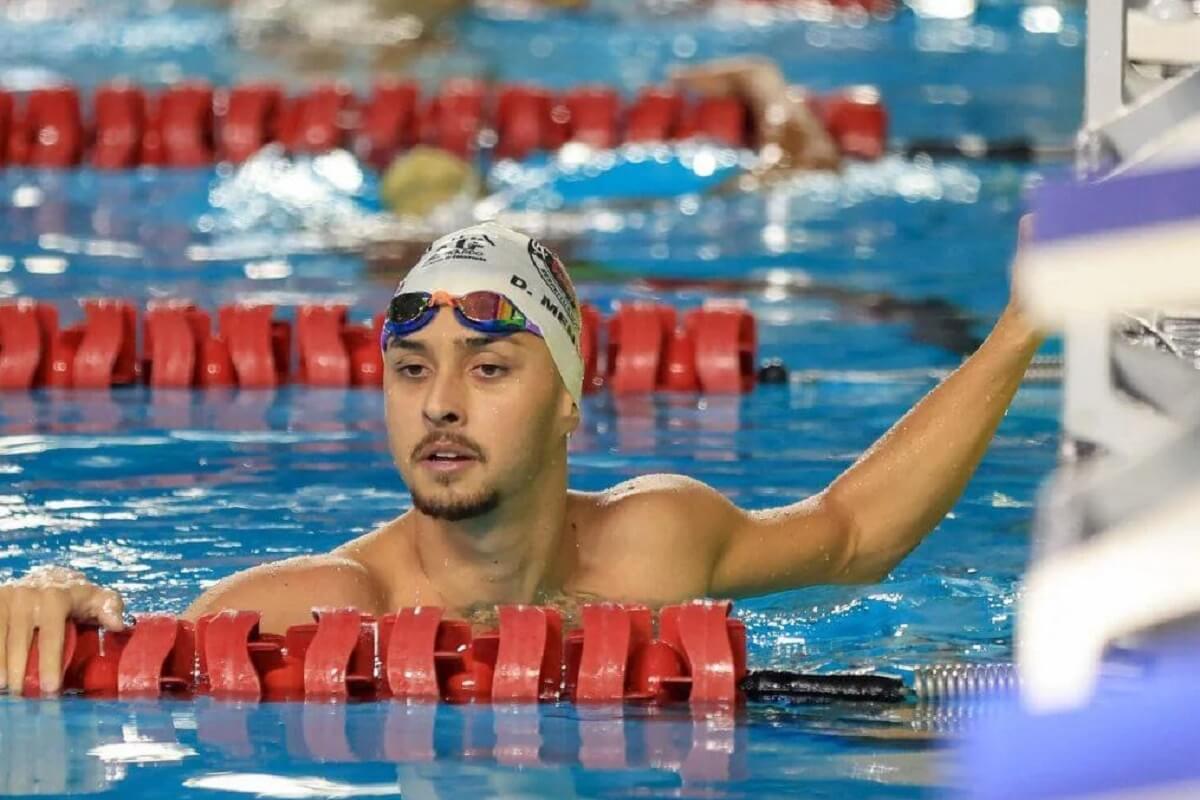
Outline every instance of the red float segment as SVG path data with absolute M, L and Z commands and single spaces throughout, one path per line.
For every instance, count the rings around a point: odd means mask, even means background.
M 387 686 L 395 698 L 435 701 L 441 698 L 442 692 L 438 679 L 435 658 L 436 645 L 442 623 L 442 609 L 429 607 L 405 608 L 393 615 L 388 615 L 380 619 L 380 650 L 386 666 Z
M 228 346 L 238 385 L 245 388 L 273 388 L 286 382 L 289 370 L 291 329 L 287 322 L 273 320 L 273 306 L 251 306 L 237 305 L 220 307 L 219 313 L 219 326 L 222 338 Z
M 668 332 L 674 327 L 673 320 L 667 320 L 662 307 L 651 304 L 633 304 L 620 307 L 610 322 L 607 360 L 608 372 L 607 382 L 616 394 L 639 394 L 653 392 L 658 386 L 665 342 Z M 673 316 L 673 309 L 668 309 Z
M 755 319 L 747 309 L 738 305 L 717 302 L 691 312 L 685 317 L 685 326 L 695 344 L 695 363 L 701 389 L 706 392 L 728 394 L 746 393 L 753 389 L 756 381 L 755 362 L 757 339 Z
M 163 130 L 162 97 L 149 97 L 146 102 L 145 119 L 140 147 L 139 161 L 142 166 L 162 166 L 165 162 L 166 157 L 163 139 Z
M 684 659 L 675 647 L 656 638 L 635 654 L 631 669 L 632 697 L 659 704 L 687 700 L 687 669 Z
M 87 678 L 89 671 L 98 672 L 93 666 L 101 656 L 101 643 L 99 626 L 95 624 L 73 623 L 77 636 L 73 655 L 64 678 L 64 689 L 80 690 L 90 694 L 97 693 L 104 686 L 116 686 L 115 668 L 110 682 L 89 684 Z
M 84 321 L 65 330 L 58 330 L 58 317 L 55 308 L 27 301 L 0 305 L 0 388 L 29 388 L 39 385 L 58 387 L 99 388 L 131 383 L 137 379 L 136 346 L 136 314 L 128 302 L 109 299 L 89 299 L 81 302 L 85 313 Z
M 124 169 L 136 166 L 140 162 L 146 114 L 146 100 L 144 92 L 139 88 L 126 83 L 115 83 L 98 88 L 93 99 L 93 113 L 95 133 L 91 156 L 91 164 L 98 169 Z
M 299 357 L 298 381 L 309 385 L 328 386 L 382 386 L 382 356 L 379 345 L 385 314 L 377 315 L 370 325 L 353 325 L 345 322 L 347 308 L 343 305 L 308 305 L 299 307 L 296 322 Z
M 523 159 L 534 151 L 548 149 L 550 144 L 551 100 L 549 93 L 539 88 L 519 86 L 511 86 L 502 90 L 498 97 L 495 118 L 495 125 L 497 137 L 495 152 L 497 158 Z
M 27 658 L 26 669 L 22 684 L 22 695 L 26 697 L 37 697 L 41 695 L 39 633 L 35 629 Z M 74 624 L 69 620 L 65 622 L 63 648 L 61 656 L 61 666 L 60 685 L 67 688 L 65 680 L 73 658 L 77 642 L 77 632 Z
M 203 388 L 218 387 L 230 387 L 236 385 L 237 377 L 231 354 L 228 346 L 222 339 L 210 338 L 203 341 L 200 351 L 201 367 L 201 372 L 199 376 L 199 386 Z
M 663 640 L 682 654 L 690 674 L 686 677 L 665 679 L 670 683 L 688 687 L 688 699 L 695 703 L 734 703 L 738 698 L 737 683 L 744 675 L 738 674 L 738 665 L 734 654 L 735 648 L 728 621 L 731 604 L 727 601 L 704 601 L 662 608 L 660 619 L 660 634 Z
M 333 387 L 349 386 L 351 377 L 351 361 L 343 335 L 347 310 L 345 305 L 306 305 L 297 309 L 296 328 L 299 355 L 298 380 L 309 385 Z
M 186 301 L 152 302 L 143 319 L 143 377 L 149 385 L 160 388 L 185 388 L 201 384 L 205 365 L 203 349 L 211 333 L 211 322 L 208 314 Z
M 9 139 L 14 121 L 14 104 L 12 95 L 0 88 L 0 167 L 5 166 L 8 159 Z
M 10 141 L 10 162 L 17 164 L 26 164 L 36 167 L 67 168 L 79 164 L 84 144 L 84 136 L 79 94 L 74 87 L 61 86 L 34 90 L 27 99 L 22 122 Z M 18 137 L 25 139 L 20 144 L 14 140 Z M 18 152 L 14 153 L 14 144 Z
M 457 79 L 445 83 L 439 94 L 426 104 L 420 116 L 419 127 L 421 141 L 465 158 L 474 152 L 483 120 L 485 89 L 481 82 L 471 79 Z
M 170 87 L 161 94 L 157 103 L 155 123 L 158 131 L 158 141 L 148 146 L 143 142 L 143 163 L 161 163 L 167 166 L 194 168 L 210 165 L 213 160 L 213 88 L 204 82 L 189 82 Z
M 859 9 L 875 16 L 887 16 L 895 12 L 895 5 L 894 0 L 830 0 L 835 7 L 842 9 Z
M 578 702 L 620 702 L 631 692 L 632 674 L 629 669 L 635 654 L 651 641 L 652 617 L 650 610 L 643 606 L 626 606 L 608 603 L 585 605 L 582 615 L 581 650 L 574 685 L 573 699 Z
M 562 680 L 562 620 L 560 612 L 553 608 L 521 605 L 501 606 L 499 610 L 500 623 L 498 649 L 492 687 L 492 702 L 535 702 L 539 700 L 558 700 Z
M 842 152 L 849 156 L 872 160 L 881 157 L 886 150 L 888 122 L 887 112 L 876 89 L 868 86 L 860 86 L 823 98 L 817 106 L 826 127 Z
M 19 107 L 14 99 L 7 140 L 5 159 L 9 166 L 24 166 L 29 164 L 31 141 L 26 110 Z
M 416 142 L 418 131 L 418 107 L 419 93 L 415 84 L 407 82 L 382 81 L 375 84 L 370 99 L 363 110 L 361 122 L 358 130 L 357 151 L 363 159 L 378 169 L 386 167 L 398 152 L 409 148 Z
M 472 638 L 470 624 L 459 620 L 444 620 L 442 609 L 431 607 L 405 608 L 382 618 L 379 625 L 379 649 L 382 654 L 387 687 L 392 696 L 401 699 L 428 701 L 443 699 L 453 702 L 471 702 L 486 701 L 490 695 L 493 658 L 490 664 L 478 659 Z
M 253 83 L 237 86 L 218 96 L 218 107 L 217 116 L 220 120 L 217 144 L 218 155 L 221 160 L 236 163 L 242 163 L 279 136 L 280 117 L 284 102 L 283 90 L 275 83 Z
M 627 111 L 625 142 L 665 142 L 674 138 L 679 126 L 683 109 L 683 100 L 678 93 L 657 89 L 648 89 L 642 91 Z
M 619 134 L 620 100 L 615 90 L 607 88 L 584 88 L 572 91 L 566 94 L 564 101 L 569 113 L 570 139 L 596 148 L 607 149 L 614 147 L 619 143 Z
M 492 695 L 494 676 L 499 648 L 499 637 L 497 632 L 486 632 L 471 639 L 471 625 L 456 621 L 447 621 L 439 637 L 435 658 L 440 674 L 446 674 L 443 689 L 443 697 L 450 703 L 475 703 L 488 702 Z
M 303 654 L 304 670 L 303 677 L 305 698 L 346 698 L 350 696 L 369 694 L 374 690 L 374 635 L 371 626 L 375 620 L 354 609 L 320 609 L 313 612 L 318 624 L 313 627 L 313 636 Z M 296 658 L 300 655 L 289 647 L 287 651 L 289 657 Z
M 740 99 L 729 97 L 706 97 L 699 100 L 686 114 L 679 133 L 680 138 L 700 136 L 730 147 L 748 147 L 749 117 L 748 110 Z
M 258 699 L 262 697 L 262 684 L 257 667 L 251 657 L 250 646 L 258 638 L 259 612 L 230 610 L 199 618 L 197 626 L 197 641 L 201 654 L 200 667 L 201 679 L 212 694 L 219 697 Z
M 54 307 L 27 300 L 0 303 L 0 390 L 27 390 L 45 381 L 41 368 L 52 338 L 57 332 L 57 311 Z
M 77 388 L 101 388 L 132 383 L 136 380 L 136 313 L 129 302 L 107 299 L 90 299 L 82 302 L 86 318 L 81 328 L 82 335 L 74 355 L 71 385 Z
M 571 112 L 564 98 L 551 96 L 549 101 L 547 118 L 545 124 L 545 131 L 544 146 L 547 150 L 556 151 L 572 139 L 572 117 Z
M 696 392 L 700 386 L 696 362 L 696 349 L 691 333 L 685 328 L 674 328 L 668 335 L 664 353 L 659 388 L 667 391 L 684 392 Z
M 380 342 L 386 314 L 380 313 L 375 316 L 370 325 L 348 325 L 343 328 L 342 336 L 349 354 L 351 371 L 351 384 L 355 386 L 381 386 L 383 381 L 383 362 Z
M 152 614 L 139 616 L 120 654 L 117 681 L 117 694 L 123 698 L 136 696 L 157 697 L 164 691 L 180 691 L 190 689 L 193 683 L 196 650 L 195 631 L 192 623 L 167 615 Z
M 288 105 L 283 117 L 279 138 L 289 150 L 295 153 L 322 153 L 344 146 L 348 127 L 345 115 L 352 109 L 354 98 L 348 87 L 340 84 L 321 84 L 311 89 L 306 95 L 293 99 Z
M 47 353 L 42 372 L 44 386 L 58 388 L 74 388 L 73 380 L 75 356 L 83 337 L 82 329 L 77 326 L 53 334 Z

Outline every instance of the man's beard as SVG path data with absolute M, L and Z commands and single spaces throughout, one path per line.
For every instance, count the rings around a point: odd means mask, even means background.
M 414 490 L 412 496 L 414 507 L 421 513 L 429 517 L 449 522 L 458 522 L 483 516 L 495 510 L 499 504 L 500 499 L 498 491 L 484 491 L 474 496 L 466 497 L 455 497 L 447 499 L 435 499 L 423 496 Z

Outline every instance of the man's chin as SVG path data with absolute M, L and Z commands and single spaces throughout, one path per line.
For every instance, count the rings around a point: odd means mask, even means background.
M 443 490 L 428 493 L 412 490 L 413 503 L 416 510 L 428 517 L 450 522 L 465 521 L 483 516 L 495 510 L 499 504 L 499 494 L 494 491 L 484 491 L 468 494 L 457 491 Z

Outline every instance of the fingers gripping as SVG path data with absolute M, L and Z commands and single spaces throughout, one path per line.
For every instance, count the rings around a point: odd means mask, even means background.
M 43 692 L 53 692 L 61 689 L 62 661 L 67 619 L 73 618 L 82 621 L 95 620 L 109 630 L 123 630 L 124 601 L 116 591 L 96 587 L 75 570 L 53 567 L 36 570 L 20 581 L 0 586 L 0 689 L 18 693 L 22 690 L 34 631 L 38 631 L 38 673 Z
M 8 618 L 8 627 L 6 641 L 6 661 L 8 685 L 11 692 L 19 694 L 22 690 L 28 655 L 33 635 L 33 626 L 29 598 L 22 591 L 14 591 L 6 599 Z
M 37 620 L 39 647 L 39 662 L 38 667 L 41 693 L 57 692 L 60 688 L 62 673 L 62 660 L 65 637 L 66 612 L 51 605 L 42 607 Z
M 37 667 L 42 692 L 57 692 L 61 685 L 62 657 L 65 638 L 65 625 L 71 611 L 70 599 L 66 592 L 27 587 L 10 587 L 1 596 L 7 628 L 3 637 L 5 684 L 10 693 L 20 693 L 23 688 L 34 633 L 38 630 L 39 654 Z
M 105 629 L 118 631 L 124 629 L 124 602 L 122 597 L 115 591 L 111 589 L 98 589 L 91 586 L 91 590 L 83 601 L 75 604 L 71 615 L 79 619 L 93 619 L 101 624 Z

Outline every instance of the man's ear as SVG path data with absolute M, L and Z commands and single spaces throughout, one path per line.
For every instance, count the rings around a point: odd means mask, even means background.
M 581 421 L 581 412 L 578 404 L 570 394 L 565 390 L 561 392 L 560 409 L 560 417 L 563 426 L 562 431 L 562 435 L 569 436 L 577 430 Z

